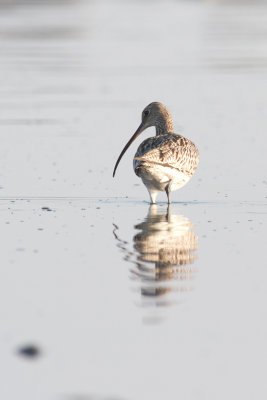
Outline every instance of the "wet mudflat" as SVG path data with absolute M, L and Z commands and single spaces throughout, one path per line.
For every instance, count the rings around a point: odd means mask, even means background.
M 193 398 L 197 396 L 215 396 L 219 386 L 222 395 L 243 393 L 244 386 L 252 391 L 252 384 L 264 382 L 264 370 L 254 375 L 254 365 L 265 360 L 264 342 L 266 335 L 265 310 L 265 266 L 264 262 L 266 219 L 266 203 L 199 203 L 173 204 L 169 210 L 163 204 L 151 208 L 140 201 L 103 199 L 96 201 L 88 200 L 48 200 L 52 212 L 42 211 L 43 200 L 18 200 L 1 206 L 1 235 L 5 233 L 5 246 L 2 250 L 1 310 L 2 320 L 2 339 L 1 344 L 6 378 L 16 377 L 17 387 L 7 386 L 6 391 L 14 394 L 22 390 L 30 397 L 67 398 L 72 395 L 100 394 L 109 399 L 109 393 L 122 394 L 122 398 L 153 396 L 174 398 L 177 393 Z M 12 350 L 30 342 L 42 351 L 36 361 L 15 354 Z M 243 376 L 252 375 L 254 379 L 244 385 Z
M 0 300 L 1 398 L 97 400 L 266 398 L 265 368 L 266 356 L 266 270 L 267 178 L 266 174 L 267 6 L 265 2 L 243 3 L 193 2 L 123 2 L 39 2 L 1 3 L 0 14 L 0 127 L 0 215 L 1 259 Z M 172 195 L 173 204 L 167 208 L 165 193 L 159 196 L 159 205 L 150 207 L 146 190 L 132 171 L 132 157 L 142 138 L 126 153 L 113 180 L 112 171 L 119 152 L 140 123 L 141 110 L 151 101 L 160 101 L 166 104 L 172 113 L 176 130 L 193 140 L 200 149 L 200 164 L 196 174 L 188 185 Z M 143 134 L 143 139 L 155 133 L 152 129 Z

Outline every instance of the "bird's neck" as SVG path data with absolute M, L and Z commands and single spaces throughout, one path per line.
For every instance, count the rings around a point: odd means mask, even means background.
M 169 118 L 165 118 L 157 122 L 156 126 L 155 124 L 156 132 L 156 136 L 161 135 L 166 133 L 170 133 L 173 132 L 173 122 L 171 117 L 167 117 Z

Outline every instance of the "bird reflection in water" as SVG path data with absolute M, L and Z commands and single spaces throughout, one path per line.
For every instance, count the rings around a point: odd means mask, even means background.
M 147 216 L 143 221 L 133 227 L 139 231 L 133 238 L 134 248 L 134 252 L 127 250 L 127 242 L 123 241 L 118 235 L 118 228 L 115 224 L 114 235 L 118 242 L 118 246 L 123 251 L 125 260 L 132 263 L 134 266 L 131 270 L 131 277 L 138 283 L 138 288 L 141 292 L 142 306 L 166 306 L 176 302 L 182 301 L 182 295 L 173 299 L 170 298 L 173 292 L 185 293 L 192 289 L 191 282 L 196 273 L 196 268 L 191 265 L 197 257 L 196 252 L 198 245 L 198 238 L 192 229 L 193 225 L 187 218 L 182 215 L 176 215 L 171 212 L 171 207 L 170 205 L 164 213 L 159 212 L 157 205 L 151 205 Z

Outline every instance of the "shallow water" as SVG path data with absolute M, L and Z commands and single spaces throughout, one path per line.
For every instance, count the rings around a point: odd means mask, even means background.
M 0 233 L 2 240 L 0 278 L 0 340 L 2 380 L 0 397 L 7 399 L 95 400 L 200 399 L 265 399 L 267 392 L 264 366 L 266 362 L 266 268 L 267 178 L 266 174 L 267 2 L 177 2 L 85 1 L 0 2 L 0 136 Z M 193 140 L 200 149 L 200 165 L 193 179 L 182 189 L 172 194 L 173 203 L 168 209 L 164 192 L 160 197 L 158 206 L 149 207 L 147 191 L 132 170 L 132 157 L 142 137 L 127 151 L 113 180 L 112 171 L 119 152 L 140 123 L 140 114 L 145 105 L 156 100 L 164 102 L 173 114 L 176 130 Z M 151 129 L 143 134 L 143 139 L 155 133 Z

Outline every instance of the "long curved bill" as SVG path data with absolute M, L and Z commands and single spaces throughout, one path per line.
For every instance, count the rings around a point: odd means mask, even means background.
M 121 159 L 126 151 L 129 147 L 139 135 L 143 132 L 145 128 L 143 123 L 142 122 L 134 134 L 125 146 L 119 156 L 115 165 L 113 173 L 113 177 L 115 176 L 116 170 Z

